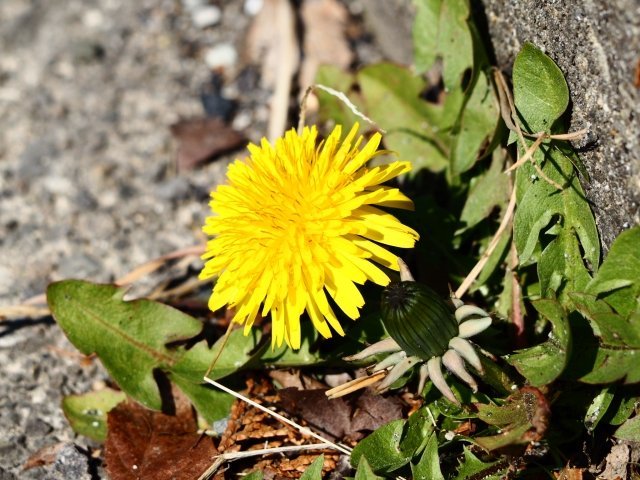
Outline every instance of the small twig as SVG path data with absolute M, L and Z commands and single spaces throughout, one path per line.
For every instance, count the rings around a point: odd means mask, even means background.
M 510 258 L 508 263 L 508 267 L 511 273 L 511 285 L 512 289 L 511 302 L 511 320 L 514 326 L 514 336 L 516 348 L 523 348 L 526 344 L 524 318 L 521 308 L 521 300 L 522 296 L 521 287 L 517 277 L 516 268 L 518 264 L 518 255 L 514 244 L 512 243 L 510 251 Z
M 358 110 L 358 109 L 348 98 L 344 93 L 321 84 L 314 84 L 307 88 L 301 100 L 300 109 L 300 114 L 298 126 L 298 135 L 301 135 L 305 125 L 306 115 L 306 104 L 310 93 L 316 89 L 322 90 L 337 98 L 345 104 L 351 111 L 355 115 L 373 126 L 381 132 L 386 134 L 386 131 L 378 126 L 376 122 Z
M 201 256 L 205 251 L 206 246 L 203 244 L 192 246 L 174 251 L 151 260 L 139 266 L 119 279 L 115 280 L 114 284 L 120 286 L 128 285 L 153 272 L 160 268 L 169 260 L 189 256 Z
M 351 455 L 351 449 L 345 446 L 339 445 L 316 433 L 306 427 L 304 427 L 289 419 L 271 410 L 243 395 L 209 378 L 205 374 L 204 381 L 227 393 L 264 412 L 282 422 L 294 428 L 304 435 L 308 435 L 321 441 L 327 444 L 332 448 L 337 450 L 347 455 Z
M 231 461 L 243 458 L 289 452 L 294 452 L 312 450 L 323 450 L 332 448 L 330 443 L 321 443 L 319 444 L 315 444 L 295 446 L 288 446 L 268 448 L 237 452 L 226 453 L 215 457 L 215 461 L 213 463 L 197 480 L 207 480 L 224 462 Z
M 574 132 L 570 132 L 562 134 L 549 134 L 542 132 L 535 134 L 529 134 L 523 132 L 523 135 L 530 138 L 537 138 L 543 135 L 547 139 L 568 141 L 582 138 L 587 132 L 588 134 L 588 129 L 585 128 Z
M 526 149 L 526 142 L 522 130 L 519 125 L 514 101 L 505 79 L 500 70 L 496 69 L 494 71 L 494 78 L 496 82 L 497 89 L 500 100 L 501 110 L 501 115 L 507 127 L 511 130 L 516 132 L 523 149 Z M 508 107 L 508 112 L 503 111 L 504 107 Z
M 518 168 L 523 164 L 528 161 L 529 161 L 540 145 L 545 138 L 546 138 L 544 134 L 540 134 L 537 138 L 533 144 L 527 149 L 524 155 L 520 158 L 503 173 L 508 173 Z
M 155 292 L 146 297 L 153 300 L 164 300 L 171 297 L 180 297 L 196 290 L 202 286 L 211 283 L 210 279 L 206 279 L 202 280 L 197 278 L 193 278 L 173 288 L 168 289 Z
M 547 176 L 538 164 L 532 161 L 533 166 L 536 171 L 541 178 L 554 187 L 558 190 L 560 191 L 564 189 L 564 187 Z
M 34 306 L 26 304 L 14 305 L 4 307 L 0 307 L 0 321 L 9 318 L 36 318 L 48 315 L 50 312 L 49 308 L 44 306 Z

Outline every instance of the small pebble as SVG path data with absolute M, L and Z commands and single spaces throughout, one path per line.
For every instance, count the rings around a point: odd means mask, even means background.
M 182 3 L 185 9 L 191 11 L 199 7 L 206 5 L 207 1 L 205 0 L 182 0 Z
M 233 66 L 236 64 L 238 56 L 237 52 L 233 45 L 225 42 L 207 50 L 205 53 L 204 59 L 207 66 L 212 69 L 223 68 L 228 68 Z
M 210 27 L 216 25 L 220 21 L 222 14 L 221 10 L 217 7 L 212 5 L 203 5 L 197 7 L 192 10 L 192 21 L 195 26 L 199 28 L 205 28 Z
M 104 17 L 103 13 L 99 10 L 95 9 L 90 9 L 85 12 L 82 18 L 82 21 L 85 26 L 91 28 L 98 28 L 102 26 L 104 22 Z
M 248 15 L 253 16 L 260 12 L 264 4 L 264 0 L 245 0 L 244 7 L 244 12 Z

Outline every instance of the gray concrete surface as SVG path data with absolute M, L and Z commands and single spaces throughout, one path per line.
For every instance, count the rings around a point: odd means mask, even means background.
M 595 214 L 603 245 L 606 249 L 622 230 L 640 223 L 640 86 L 636 85 L 635 75 L 640 61 L 640 2 L 633 0 L 602 1 L 598 0 L 483 0 L 485 16 L 499 67 L 509 69 L 523 42 L 531 41 L 544 50 L 559 66 L 564 73 L 570 89 L 571 99 L 571 130 L 588 129 L 589 133 L 583 140 L 575 142 L 575 147 L 582 148 L 581 155 L 591 177 L 591 183 L 585 186 Z

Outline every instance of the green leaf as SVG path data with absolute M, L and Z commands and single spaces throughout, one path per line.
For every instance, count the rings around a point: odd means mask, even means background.
M 315 92 L 318 98 L 319 104 L 319 117 L 333 125 L 338 124 L 345 126 L 350 126 L 357 122 L 361 124 L 360 129 L 360 133 L 364 133 L 368 126 L 359 119 L 344 102 L 324 90 L 316 89 Z M 361 100 L 359 94 L 352 90 L 355 81 L 355 75 L 346 72 L 338 67 L 330 65 L 321 65 L 316 75 L 315 83 L 327 86 L 344 93 L 348 96 L 350 101 L 360 108 Z
M 311 463 L 300 477 L 300 480 L 322 480 L 322 471 L 324 463 L 324 455 L 322 454 Z
M 243 477 L 241 478 L 244 480 L 263 480 L 263 473 L 260 471 L 254 471 Z
M 171 367 L 171 371 L 174 375 L 182 377 L 194 383 L 202 383 L 204 375 L 214 359 L 216 359 L 215 366 L 208 375 L 213 380 L 225 377 L 241 369 L 255 357 L 255 351 L 261 339 L 261 332 L 257 329 L 253 329 L 245 336 L 241 327 L 231 332 L 226 342 L 223 336 L 209 349 L 205 340 L 201 341 L 188 350 L 181 349 L 182 354 L 179 360 Z M 219 353 L 223 348 L 223 354 Z M 259 354 L 264 352 L 260 349 Z
M 567 364 L 569 352 L 571 347 L 571 337 L 566 313 L 562 307 L 557 301 L 544 299 L 532 302 L 537 311 L 551 322 L 552 330 L 547 341 L 533 347 L 521 350 L 507 358 L 507 362 L 514 366 L 533 386 L 541 386 L 550 383 L 560 376 Z
M 630 315 L 632 311 L 637 310 L 640 303 L 640 227 L 635 227 L 621 233 L 614 241 L 608 254 L 599 270 L 597 275 L 586 288 L 586 293 L 602 296 L 608 304 L 615 308 L 617 312 L 624 316 Z
M 615 396 L 607 413 L 607 417 L 605 420 L 611 425 L 620 425 L 623 423 L 634 413 L 636 405 L 640 404 L 640 397 L 623 391 L 616 395 Z
M 364 456 L 361 456 L 358 465 L 354 480 L 382 480 L 384 477 L 376 476 L 371 467 Z
M 154 369 L 170 370 L 184 353 L 180 350 L 168 349 L 165 344 L 176 340 L 192 338 L 202 330 L 201 322 L 169 306 L 147 300 L 122 301 L 126 289 L 108 285 L 100 285 L 78 280 L 66 280 L 50 284 L 47 290 L 47 298 L 52 314 L 71 342 L 84 354 L 96 353 L 110 374 L 124 392 L 149 408 L 160 410 L 162 403 L 159 390 L 154 377 Z
M 640 381 L 640 364 L 637 360 L 640 356 L 640 312 L 634 312 L 627 319 L 614 312 L 607 302 L 592 295 L 575 293 L 570 296 L 579 312 L 589 320 L 594 333 L 599 339 L 599 343 L 590 349 L 583 351 L 583 356 L 590 359 L 591 365 L 589 372 L 582 376 L 579 380 L 589 383 L 597 384 L 614 382 L 622 380 L 626 383 L 635 383 Z
M 415 412 L 408 418 L 402 440 L 399 447 L 402 454 L 409 458 L 413 457 L 421 451 L 425 446 L 434 429 L 433 420 L 426 406 Z
M 415 0 L 417 11 L 413 28 L 414 54 L 416 70 L 421 73 L 429 69 L 439 56 L 443 61 L 443 77 L 446 90 L 451 90 L 459 85 L 463 72 L 473 66 L 473 44 L 471 34 L 467 20 L 469 16 L 469 6 L 467 0 Z
M 566 110 L 569 102 L 569 92 L 567 84 L 561 71 L 553 61 L 533 44 L 528 42 L 523 45 L 515 60 L 513 68 L 513 85 L 515 106 L 529 132 L 533 133 L 542 132 L 550 132 L 553 124 Z
M 497 106 L 497 100 L 491 83 L 483 71 L 477 79 L 462 112 L 457 126 L 451 152 L 451 171 L 452 175 L 458 175 L 470 169 L 481 156 L 490 143 L 492 138 L 496 131 L 500 117 L 500 113 Z M 506 187 L 502 192 L 507 192 Z
M 440 461 L 438 453 L 438 445 L 437 436 L 434 432 L 429 438 L 426 446 L 418 463 L 411 466 L 412 473 L 414 480 L 445 480 L 440 468 Z
M 478 404 L 478 418 L 488 424 L 499 428 L 497 435 L 477 437 L 473 440 L 485 450 L 491 451 L 511 445 L 528 444 L 532 437 L 526 434 L 531 430 L 541 432 L 547 429 L 546 419 L 549 417 L 548 404 L 540 392 L 529 387 L 525 388 L 511 395 L 503 405 L 483 404 Z
M 615 387 L 610 386 L 602 389 L 594 398 L 588 408 L 585 416 L 584 423 L 586 428 L 589 433 L 593 432 L 602 418 L 605 416 L 614 397 Z
M 572 303 L 567 294 L 571 292 L 579 292 L 584 290 L 591 277 L 583 261 L 577 238 L 572 229 L 561 228 L 559 232 L 541 253 L 538 264 L 538 274 L 542 297 L 558 297 L 559 301 L 567 308 L 572 308 Z
M 404 420 L 395 420 L 379 428 L 358 443 L 352 452 L 351 457 L 351 466 L 357 466 L 361 457 L 365 457 L 373 470 L 377 473 L 387 473 L 395 470 L 407 464 L 411 459 L 400 451 L 400 442 L 405 422 Z
M 234 397 L 217 389 L 211 385 L 190 381 L 184 377 L 169 372 L 169 379 L 175 383 L 190 400 L 203 418 L 209 423 L 228 417 L 232 405 L 235 400 Z
M 508 176 L 503 173 L 504 167 L 504 157 L 501 153 L 496 151 L 493 155 L 490 167 L 485 173 L 476 178 L 470 189 L 463 209 L 460 215 L 460 221 L 463 225 L 461 231 L 468 230 L 479 223 L 490 215 L 496 207 L 504 205 L 508 201 L 509 181 Z
M 543 179 L 539 178 L 529 163 L 521 166 L 517 172 L 519 190 L 521 195 L 514 219 L 514 239 L 522 266 L 529 263 L 539 241 L 542 231 L 551 221 L 554 216 L 560 216 L 562 228 L 575 231 L 584 252 L 584 257 L 595 270 L 599 264 L 600 248 L 596 224 L 577 176 L 574 173 L 572 163 L 565 157 L 552 148 L 548 153 L 550 156 L 543 167 L 543 172 L 551 179 L 565 187 L 560 191 Z M 562 276 L 567 273 L 567 268 L 563 266 L 558 275 Z M 550 267 L 546 265 L 544 272 L 547 277 Z M 554 252 L 547 254 L 554 258 L 558 255 Z M 552 282 L 550 277 L 547 281 L 547 286 Z
M 508 469 L 509 463 L 501 460 L 486 463 L 477 458 L 466 446 L 464 449 L 464 456 L 458 468 L 457 474 L 452 480 L 467 480 L 471 478 L 481 478 L 484 480 L 498 480 L 502 478 L 502 473 Z
M 624 440 L 636 442 L 640 442 L 640 416 L 636 414 L 636 416 L 628 420 L 619 427 L 614 434 L 615 437 L 619 439 Z
M 126 395 L 124 392 L 111 389 L 102 390 L 78 395 L 71 395 L 65 396 L 62 402 L 62 409 L 72 428 L 78 434 L 83 435 L 99 442 L 104 442 L 107 435 L 107 413 L 113 408 L 126 399 Z
M 420 97 L 424 86 L 424 80 L 416 76 L 408 69 L 390 64 L 382 63 L 365 67 L 358 73 L 357 78 L 366 113 L 387 132 L 384 137 L 385 146 L 399 155 L 400 159 L 412 161 L 415 171 L 421 168 L 427 168 L 433 171 L 439 171 L 445 168 L 448 163 L 448 139 L 440 131 L 447 127 L 442 124 L 442 107 L 429 104 Z

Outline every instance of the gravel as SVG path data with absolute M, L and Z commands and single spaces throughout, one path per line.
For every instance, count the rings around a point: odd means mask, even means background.
M 124 0 L 47 1 L 3 0 L 0 6 L 0 306 L 14 305 L 43 292 L 49 282 L 65 278 L 81 278 L 108 283 L 154 257 L 202 242 L 200 228 L 206 215 L 209 190 L 220 181 L 232 156 L 223 158 L 194 171 L 175 173 L 176 146 L 168 127 L 182 118 L 204 115 L 200 94 L 212 76 L 205 62 L 205 52 L 219 45 L 239 45 L 251 17 L 243 13 L 243 2 L 226 2 L 222 8 L 208 6 L 208 21 L 204 23 L 202 5 L 189 8 L 177 1 L 147 0 L 132 2 Z M 49 317 L 43 320 L 13 320 L 0 322 L 0 479 L 82 479 L 101 476 L 87 455 L 93 445 L 71 431 L 59 405 L 65 394 L 86 392 L 108 378 L 97 360 L 86 363 Z M 242 89 L 224 84 L 221 92 L 237 103 L 247 139 L 258 141 L 265 124 L 254 116 L 254 86 Z M 40 448 L 64 443 L 52 464 L 22 472 L 22 464 Z M 226 54 L 222 74 L 228 83 L 242 73 L 236 59 Z M 220 15 L 213 23 L 212 8 Z

